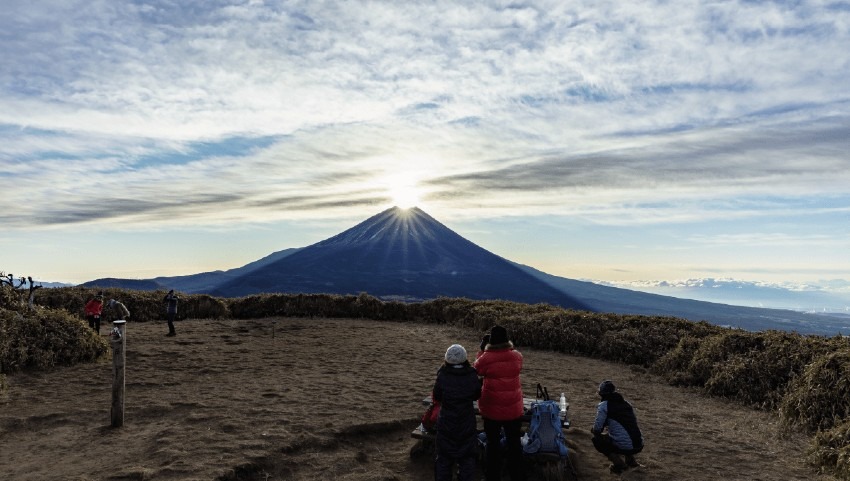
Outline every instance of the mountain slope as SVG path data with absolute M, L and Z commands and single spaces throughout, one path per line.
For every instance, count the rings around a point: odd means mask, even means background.
M 593 311 L 678 317 L 695 321 L 703 321 L 754 331 L 774 329 L 829 336 L 850 332 L 850 321 L 845 317 L 804 313 L 790 310 L 747 307 L 693 300 L 640 292 L 554 276 L 522 264 L 514 264 L 519 268 L 540 280 L 572 296 L 589 307 Z
M 225 283 L 213 290 L 211 294 L 228 297 L 267 292 L 289 292 L 355 294 L 363 292 L 386 299 L 422 300 L 440 297 L 464 297 L 472 299 L 503 299 L 529 303 L 543 302 L 569 308 L 586 309 L 582 303 L 526 273 L 506 260 L 470 242 L 417 208 L 406 210 L 392 208 L 378 214 L 348 230 Z
M 290 248 L 276 252 L 238 268 L 231 269 L 224 271 L 213 271 L 189 275 L 177 276 L 163 276 L 148 280 L 141 280 L 106 278 L 89 281 L 80 285 L 84 287 L 121 288 L 137 290 L 165 290 L 174 289 L 181 292 L 192 293 L 208 293 L 223 283 L 249 273 L 257 269 L 281 259 L 299 250 L 299 248 Z

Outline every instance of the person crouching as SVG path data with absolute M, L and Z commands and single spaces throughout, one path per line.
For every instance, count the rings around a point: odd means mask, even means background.
M 476 463 L 477 437 L 476 416 L 473 402 L 479 399 L 481 392 L 481 383 L 475 370 L 468 361 L 466 349 L 458 344 L 454 344 L 447 349 L 443 366 L 439 369 L 433 391 L 433 399 L 441 405 L 436 425 L 436 444 L 435 477 L 436 481 L 452 481 L 453 464 L 457 463 L 459 471 L 458 481 L 472 481 L 475 475 Z
M 597 407 L 597 415 L 591 431 L 594 436 L 592 441 L 595 448 L 612 462 L 610 469 L 612 473 L 619 474 L 629 468 L 641 467 L 634 456 L 643 450 L 644 442 L 632 405 L 617 391 L 612 381 L 606 380 L 599 385 L 598 392 L 602 400 Z M 621 456 L 625 455 L 625 462 Z M 607 429 L 607 433 L 602 432 Z

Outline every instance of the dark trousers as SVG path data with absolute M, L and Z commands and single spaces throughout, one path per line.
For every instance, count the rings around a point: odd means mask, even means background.
M 521 419 L 506 421 L 497 421 L 483 418 L 484 428 L 487 440 L 485 476 L 486 481 L 497 481 L 501 480 L 503 454 L 501 447 L 501 431 L 504 427 L 506 439 L 506 451 L 507 467 L 512 481 L 524 481 L 525 475 L 522 456 L 521 435 Z
M 605 455 L 616 467 L 633 466 L 637 465 L 634 455 L 639 453 L 643 448 L 628 450 L 621 450 L 615 446 L 607 433 L 605 434 L 593 434 L 592 443 L 597 451 Z M 619 456 L 625 454 L 625 461 Z
M 438 433 L 437 440 L 437 446 L 435 464 L 435 481 L 452 481 L 453 477 L 453 467 L 456 462 L 459 470 L 458 481 L 473 481 L 475 477 L 476 465 L 476 460 L 477 438 L 474 437 L 464 441 L 456 442 L 443 442 Z
M 170 334 L 174 334 L 175 332 L 174 321 L 176 314 L 177 313 L 170 312 L 168 313 L 167 314 L 167 322 Z
M 89 323 L 89 326 L 99 334 L 100 334 L 100 316 L 91 315 L 87 315 L 89 316 L 86 316 Z

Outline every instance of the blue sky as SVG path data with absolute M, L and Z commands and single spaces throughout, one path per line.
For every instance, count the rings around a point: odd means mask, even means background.
M 457 232 L 499 255 L 563 277 L 623 282 L 725 277 L 765 282 L 810 283 L 850 278 L 850 7 L 850 2 L 669 2 L 545 1 L 515 2 L 209 1 L 20 1 L 0 0 L 0 189 L 0 270 L 50 281 L 81 282 L 101 277 L 147 278 L 238 267 L 278 250 L 315 244 L 393 205 L 412 202 Z

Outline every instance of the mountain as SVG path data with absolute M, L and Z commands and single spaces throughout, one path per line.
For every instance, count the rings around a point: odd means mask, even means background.
M 230 297 L 267 292 L 287 292 L 353 294 L 364 292 L 386 299 L 421 300 L 439 297 L 463 297 L 473 299 L 506 299 L 527 303 L 547 303 L 568 308 L 586 309 L 585 305 L 568 294 L 535 278 L 508 261 L 468 241 L 418 208 L 404 210 L 396 207 L 386 210 L 335 236 L 307 247 L 236 278 L 227 281 L 211 291 L 213 295 Z
M 527 273 L 548 284 L 571 295 L 594 311 L 627 314 L 670 316 L 697 321 L 705 320 L 715 324 L 755 331 L 774 329 L 829 336 L 841 333 L 850 333 L 850 316 L 795 312 L 791 310 L 749 307 L 687 299 L 647 293 L 554 276 L 521 264 L 515 264 Z
M 189 293 L 208 293 L 223 283 L 250 273 L 258 269 L 283 258 L 299 250 L 298 248 L 290 248 L 276 252 L 238 268 L 230 269 L 226 271 L 213 271 L 196 274 L 179 276 L 165 276 L 147 280 L 141 280 L 106 278 L 99 279 L 80 284 L 81 287 L 121 288 L 137 290 L 167 290 L 174 289 L 178 291 Z
M 809 312 L 832 313 L 847 313 L 850 306 L 850 282 L 843 280 L 829 280 L 803 284 L 780 283 L 780 284 L 739 280 L 727 278 L 697 278 L 674 281 L 638 281 L 614 283 L 610 282 L 596 282 L 600 284 L 633 290 L 682 298 L 714 302 L 730 303 L 736 305 L 754 307 L 764 307 Z

